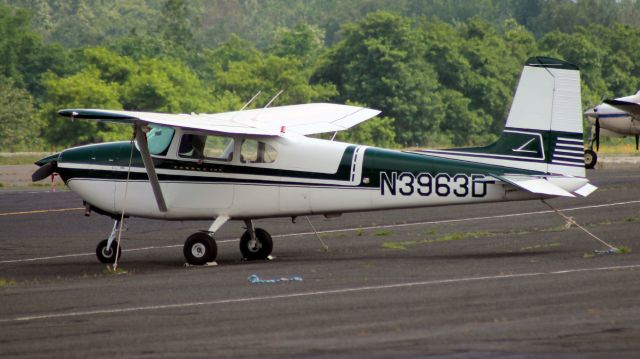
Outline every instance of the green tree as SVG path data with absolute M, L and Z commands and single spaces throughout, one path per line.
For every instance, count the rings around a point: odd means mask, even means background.
M 340 141 L 389 148 L 399 147 L 395 141 L 396 134 L 394 126 L 394 119 L 389 117 L 376 117 L 360 124 L 346 131 L 338 132 L 336 138 Z
M 192 64 L 195 70 L 206 83 L 215 83 L 216 79 L 216 74 L 221 72 L 228 71 L 230 63 L 241 62 L 258 62 L 260 57 L 262 57 L 262 53 L 255 48 L 255 45 L 235 35 L 231 35 L 228 41 L 213 49 L 204 49 L 202 53 L 195 60 Z
M 157 58 L 141 60 L 137 65 L 136 69 L 122 85 L 122 95 L 121 100 L 124 107 L 129 110 L 172 112 L 208 112 L 214 109 L 212 94 L 201 82 L 195 73 L 185 64 L 178 60 Z
M 129 80 L 132 74 L 140 70 L 132 59 L 126 56 L 121 56 L 103 47 L 88 47 L 83 50 L 83 57 L 85 62 L 99 70 L 100 76 L 101 79 L 107 82 L 113 82 L 122 84 Z
M 274 44 L 268 51 L 280 57 L 292 57 L 310 65 L 314 64 L 324 49 L 324 32 L 316 26 L 312 26 L 304 24 L 297 24 L 293 29 L 285 28 L 281 28 L 276 32 Z
M 447 112 L 440 128 L 444 132 L 449 134 L 453 143 L 457 145 L 476 143 L 486 138 L 485 133 L 497 134 L 501 131 L 511 100 L 517 79 L 523 64 L 535 43 L 532 35 L 512 21 L 505 21 L 505 34 L 501 35 L 496 27 L 478 18 L 471 18 L 466 22 L 454 26 L 438 20 L 427 21 L 422 25 L 427 41 L 426 59 L 435 67 L 442 86 L 451 91 L 442 91 L 441 96 L 446 97 L 445 104 Z M 466 130 L 451 122 L 466 124 Z M 460 130 L 466 133 L 454 133 Z M 447 100 L 455 103 L 446 104 Z
M 486 144 L 496 139 L 496 136 L 489 131 L 493 121 L 482 109 L 475 110 L 471 109 L 471 100 L 459 92 L 451 89 L 444 89 L 442 92 L 444 106 L 445 118 L 442 122 L 440 129 L 446 136 L 450 140 L 452 145 L 459 146 Z
M 426 143 L 428 139 L 438 128 L 443 116 L 441 99 L 438 94 L 439 84 L 433 67 L 425 60 L 424 53 L 423 38 L 420 32 L 415 29 L 411 21 L 398 15 L 385 12 L 377 12 L 367 16 L 363 21 L 343 26 L 343 39 L 332 50 L 327 61 L 318 72 L 316 80 L 333 82 L 337 87 L 339 94 L 335 99 L 340 102 L 353 101 L 382 110 L 384 115 L 395 119 L 395 127 L 398 141 L 406 146 Z
M 32 97 L 26 90 L 15 87 L 12 80 L 6 78 L 0 77 L 0 152 L 17 151 L 32 151 L 41 148 L 43 144 L 39 136 L 39 131 L 41 126 L 40 122 L 36 116 Z
M 94 67 L 89 67 L 71 76 L 63 78 L 51 73 L 46 74 L 44 78 L 44 86 L 46 90 L 48 102 L 43 105 L 40 114 L 47 127 L 43 131 L 43 136 L 50 144 L 66 147 L 74 145 L 123 139 L 127 139 L 130 135 L 131 130 L 125 126 L 93 121 L 76 121 L 72 122 L 68 119 L 57 116 L 57 110 L 64 108 L 98 108 L 119 110 L 123 108 L 119 100 L 120 92 L 120 85 L 108 83 L 100 78 L 100 71 Z
M 157 26 L 157 32 L 166 40 L 177 46 L 185 48 L 194 48 L 194 38 L 190 14 L 189 2 L 182 0 L 167 0 L 162 8 L 161 15 L 159 18 Z
M 42 96 L 41 75 L 48 70 L 58 73 L 65 73 L 70 66 L 66 60 L 67 52 L 58 45 L 44 45 L 39 35 L 30 29 L 30 13 L 24 9 L 11 7 L 0 3 L 0 59 L 0 75 L 12 79 L 17 87 L 26 88 L 38 99 Z
M 221 89 L 233 92 L 245 101 L 251 98 L 257 91 L 262 90 L 265 95 L 256 100 L 254 107 L 266 104 L 270 97 L 282 90 L 283 92 L 278 98 L 276 103 L 282 105 L 304 103 L 327 100 L 336 94 L 335 87 L 330 84 L 323 83 L 309 84 L 310 71 L 306 69 L 300 61 L 288 57 L 284 58 L 273 55 L 269 55 L 249 61 L 229 62 L 227 71 L 221 71 L 216 74 L 216 85 Z

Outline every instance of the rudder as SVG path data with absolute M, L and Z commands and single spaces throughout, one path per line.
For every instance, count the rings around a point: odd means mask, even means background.
M 527 61 L 520 78 L 505 127 L 505 133 L 511 129 L 528 130 L 533 130 L 545 137 L 544 152 L 547 168 L 545 172 L 553 174 L 559 174 L 584 177 L 585 173 L 583 151 L 583 135 L 580 78 L 580 74 L 577 66 L 562 60 L 546 57 L 532 57 Z

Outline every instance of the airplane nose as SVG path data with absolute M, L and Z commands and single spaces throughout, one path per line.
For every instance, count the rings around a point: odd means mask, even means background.
M 591 108 L 585 111 L 584 114 L 585 116 L 592 117 L 596 117 L 598 110 L 598 106 Z
M 60 153 L 57 153 L 52 155 L 48 156 L 37 161 L 36 160 L 35 164 L 40 167 L 32 174 L 32 181 L 36 182 L 48 177 L 52 174 L 57 171 L 57 161 L 59 157 Z

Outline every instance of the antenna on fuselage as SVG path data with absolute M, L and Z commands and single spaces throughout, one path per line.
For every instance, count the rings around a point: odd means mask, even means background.
M 271 105 L 275 100 L 284 90 L 280 90 L 264 107 L 263 109 L 265 109 Z M 245 107 L 249 104 L 260 94 L 262 90 L 261 90 L 239 111 L 238 112 L 242 111 Z M 251 119 L 251 121 L 255 121 L 260 114 L 260 110 L 258 110 L 256 114 Z M 239 113 L 236 113 L 236 114 L 232 120 L 239 116 Z M 283 132 L 282 130 L 281 128 L 281 132 Z
M 268 108 L 277 98 L 284 90 L 280 90 L 264 107 L 264 108 Z
M 238 111 L 242 111 L 248 106 L 261 94 L 262 90 L 259 90 L 248 102 L 244 104 L 244 106 Z

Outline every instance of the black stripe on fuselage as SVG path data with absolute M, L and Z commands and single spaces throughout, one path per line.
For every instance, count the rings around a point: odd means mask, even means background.
M 315 188 L 338 189 L 376 190 L 378 190 L 378 187 L 359 185 L 335 184 L 322 184 L 302 182 L 286 182 L 264 181 L 263 182 L 255 180 L 251 181 L 232 181 L 221 179 L 218 181 L 162 181 L 162 184 L 188 184 L 211 185 L 235 185 L 246 186 L 255 185 L 271 187 L 296 187 Z M 68 180 L 66 183 L 77 181 L 108 182 L 121 183 L 125 183 L 127 179 L 113 179 L 86 177 L 75 177 Z M 146 183 L 149 181 L 140 179 L 136 180 L 130 179 L 130 182 Z

